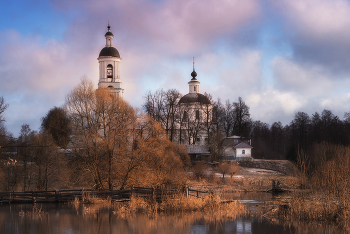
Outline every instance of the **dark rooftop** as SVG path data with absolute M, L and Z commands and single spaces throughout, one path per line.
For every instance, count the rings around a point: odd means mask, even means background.
M 120 55 L 117 49 L 113 47 L 104 47 L 100 52 L 99 57 L 106 56 L 116 57 L 120 58 Z
M 198 93 L 189 93 L 185 95 L 179 100 L 179 104 L 184 103 L 192 103 L 199 102 L 201 104 L 210 104 L 210 102 L 208 98 L 202 94 Z
M 108 35 L 113 36 L 114 36 L 112 32 L 108 31 L 105 35 L 106 36 L 110 36 Z

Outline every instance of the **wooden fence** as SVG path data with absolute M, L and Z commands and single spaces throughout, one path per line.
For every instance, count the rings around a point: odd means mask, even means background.
M 135 187 L 131 188 L 133 189 L 125 190 L 83 190 L 85 189 L 77 190 L 64 190 L 42 191 L 11 192 L 4 192 L 0 193 L 0 203 L 41 203 L 64 202 L 68 202 L 77 199 L 84 201 L 84 200 L 92 197 L 96 197 L 106 199 L 110 199 L 113 201 L 128 201 L 131 196 L 153 197 L 158 200 L 165 196 L 169 196 L 179 194 L 184 194 L 187 196 L 193 196 L 200 197 L 204 196 L 208 192 L 196 190 L 188 188 L 178 189 L 159 189 L 155 188 Z

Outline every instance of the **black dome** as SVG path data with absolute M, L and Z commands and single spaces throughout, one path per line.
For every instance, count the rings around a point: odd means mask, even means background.
M 100 52 L 99 57 L 106 56 L 116 57 L 120 58 L 120 55 L 117 49 L 113 47 L 104 47 Z
M 112 32 L 108 31 L 105 35 L 106 36 L 114 36 Z
M 192 103 L 199 102 L 201 104 L 210 104 L 210 102 L 208 98 L 202 94 L 198 93 L 188 93 L 179 100 L 179 104 L 184 103 Z
M 196 79 L 197 74 L 194 70 L 191 74 L 191 75 L 193 78 L 191 79 Z

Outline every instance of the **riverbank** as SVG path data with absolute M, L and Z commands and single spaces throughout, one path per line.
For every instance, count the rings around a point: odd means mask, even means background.
M 299 190 L 302 186 L 302 181 L 298 170 L 294 164 L 286 160 L 252 160 L 250 161 L 243 161 L 239 162 L 240 168 L 232 175 L 224 175 L 221 173 L 214 167 L 207 169 L 206 173 L 202 173 L 206 175 L 198 179 L 193 177 L 189 182 L 190 187 L 194 189 L 209 191 L 213 191 L 217 193 L 244 192 L 248 192 L 267 191 L 272 189 L 273 183 L 279 184 L 280 188 L 289 191 L 294 191 Z

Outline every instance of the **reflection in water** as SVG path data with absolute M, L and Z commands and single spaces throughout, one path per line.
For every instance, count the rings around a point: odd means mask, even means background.
M 266 221 L 256 218 L 250 218 L 219 221 L 210 219 L 210 214 L 193 213 L 180 215 L 161 215 L 151 218 L 146 215 L 139 215 L 129 218 L 122 218 L 117 216 L 113 209 L 103 209 L 97 210 L 92 206 L 87 206 L 81 205 L 74 207 L 73 205 L 61 204 L 31 205 L 27 204 L 25 205 L 0 205 L 0 233 L 23 234 L 21 233 L 32 234 L 59 234 L 63 233 L 68 234 L 87 233 L 100 234 L 134 234 L 138 233 L 151 234 L 165 233 L 172 234 L 184 233 L 189 234 L 227 234 L 284 233 L 340 233 L 340 231 L 335 229 L 325 229 L 321 226 L 307 229 L 306 227 L 295 227 L 291 225 L 272 224 Z M 306 230 L 311 232 L 302 232 Z
M 237 220 L 236 233 L 239 234 L 250 234 L 251 232 L 251 220 Z

